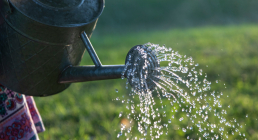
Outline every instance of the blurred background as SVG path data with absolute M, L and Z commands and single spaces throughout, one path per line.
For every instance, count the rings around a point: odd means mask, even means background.
M 131 0 L 106 0 L 106 6 L 103 13 L 100 18 L 91 39 L 93 45 L 102 63 L 106 65 L 113 64 L 124 64 L 126 55 L 131 47 L 149 42 L 162 45 L 164 44 L 183 55 L 192 56 L 194 61 L 199 64 L 199 69 L 208 74 L 208 78 L 212 83 L 212 89 L 225 93 L 221 99 L 223 108 L 227 109 L 227 120 L 235 118 L 242 127 L 241 132 L 245 133 L 247 139 L 258 140 L 258 122 L 257 118 L 258 114 L 258 79 L 258 11 L 258 0 L 252 0 L 245 1 L 241 0 Z M 128 95 L 128 91 L 124 88 L 126 80 L 119 79 L 115 80 L 98 81 L 72 84 L 68 89 L 59 94 L 47 97 L 35 97 L 36 103 L 41 114 L 47 131 L 39 134 L 41 140 L 60 140 L 64 139 L 93 140 L 117 139 L 121 121 L 125 121 L 124 116 L 119 118 L 119 113 L 125 109 L 125 105 L 114 99 L 124 96 L 125 99 Z M 181 129 L 177 130 L 175 126 L 183 126 L 188 123 L 178 121 L 179 117 L 175 117 L 169 127 L 169 134 L 162 137 L 161 139 L 173 139 L 178 140 L 185 139 L 189 136 L 195 137 L 196 131 L 184 133 Z M 86 51 L 80 65 L 91 65 L 93 64 Z M 229 139 L 242 139 L 236 134 L 229 137 Z M 218 84 L 214 84 L 216 80 L 220 80 Z M 114 90 L 118 89 L 118 93 Z M 122 137 L 119 139 L 126 139 Z

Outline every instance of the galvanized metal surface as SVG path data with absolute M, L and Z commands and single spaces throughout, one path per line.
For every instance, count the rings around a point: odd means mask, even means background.
M 0 26 L 0 30 L 1 34 L 0 39 L 1 65 L 0 65 L 2 72 L 0 79 L 0 83 L 13 90 L 27 95 L 40 96 L 45 96 L 55 94 L 67 88 L 70 84 L 59 84 L 58 79 L 60 74 L 67 66 L 72 65 L 79 65 L 81 58 L 84 53 L 85 49 L 84 45 L 82 41 L 78 41 L 74 44 L 65 46 L 63 45 L 50 45 L 31 40 L 21 35 L 11 28 L 8 24 L 5 23 Z
M 50 1 L 46 0 L 0 0 L 0 75 L 0 83 L 12 90 L 26 95 L 39 96 L 46 96 L 58 93 L 65 89 L 73 82 L 77 82 L 121 78 L 125 65 L 120 65 L 102 66 L 102 65 L 89 39 L 96 25 L 97 20 L 104 8 L 104 0 L 54 0 Z M 95 65 L 96 66 L 78 66 L 85 51 L 85 45 Z
M 59 83 L 70 83 L 77 82 L 90 81 L 99 80 L 114 79 L 121 78 L 122 75 L 121 74 L 123 71 L 125 66 L 123 65 L 105 65 L 100 67 L 92 66 L 84 66 L 68 67 L 62 74 L 60 78 Z
M 75 66 L 70 66 L 65 69 L 62 73 L 59 80 L 59 83 L 70 83 L 77 82 L 90 81 L 99 80 L 114 79 L 121 78 L 123 72 L 125 68 L 125 65 L 105 65 L 103 66 L 100 61 L 90 41 L 85 32 L 84 31 L 81 35 L 82 40 L 84 43 L 89 55 L 90 55 L 91 58 L 95 65 L 93 66 L 79 66 L 81 67 Z
M 81 35 L 82 41 L 83 41 L 88 52 L 93 62 L 96 67 L 100 67 L 102 65 L 101 62 L 98 57 L 89 39 L 86 33 L 84 31 Z
M 19 12 L 33 20 L 43 24 L 59 27 L 72 27 L 77 26 L 75 27 L 86 25 L 96 20 L 101 14 L 103 10 L 104 6 L 104 1 L 102 0 L 9 0 L 12 5 L 15 9 L 19 9 Z
M 53 25 L 48 25 L 35 20 L 26 14 L 35 14 L 36 11 L 34 11 L 23 13 L 27 6 L 30 8 L 31 4 L 25 5 L 26 2 L 32 2 L 28 0 L 21 0 L 23 1 L 13 0 L 9 2 L 12 9 L 12 13 L 8 13 L 4 11 L 7 5 L 3 4 L 3 0 L 1 0 L 0 29 L 0 83 L 13 90 L 27 95 L 38 96 L 45 96 L 58 93 L 67 88 L 70 84 L 62 84 L 58 83 L 59 77 L 62 71 L 69 66 L 78 66 L 85 51 L 85 47 L 80 37 L 81 32 L 85 31 L 89 37 L 90 37 L 95 27 L 97 20 L 103 9 L 104 5 L 104 0 L 90 0 L 98 3 L 97 8 L 99 14 L 95 14 L 96 17 L 91 17 L 92 21 L 88 20 L 77 24 L 70 24 L 65 28 L 65 24 L 58 26 L 57 24 Z M 38 18 L 44 18 L 44 12 L 42 12 L 38 9 L 41 14 Z M 57 15 L 52 18 L 58 19 L 60 15 Z M 20 2 L 22 6 L 16 5 Z M 86 0 L 83 2 L 88 3 L 90 2 Z M 46 10 L 48 10 L 45 6 Z
M 71 44 L 75 42 L 80 39 L 80 35 L 82 31 L 85 31 L 90 38 L 92 32 L 95 28 L 96 22 L 98 18 L 101 14 L 103 10 L 104 6 L 104 0 L 82 0 L 83 3 L 76 6 L 64 9 L 54 6 L 60 6 L 57 4 L 63 1 L 61 0 L 51 0 L 52 4 L 47 6 L 43 3 L 49 3 L 51 1 L 45 0 L 40 0 L 41 2 L 37 0 L 10 0 L 10 4 L 12 13 L 7 13 L 8 5 L 4 4 L 1 9 L 2 16 L 5 17 L 5 21 L 16 31 L 25 36 L 31 39 L 39 42 L 48 44 L 53 45 L 64 45 Z M 62 0 L 67 2 L 68 6 L 69 5 L 68 1 L 73 2 L 73 0 Z
M 0 11 L 3 11 L 5 15 L 8 14 L 12 13 L 12 10 L 11 9 L 9 0 L 1 0 L 0 3 Z

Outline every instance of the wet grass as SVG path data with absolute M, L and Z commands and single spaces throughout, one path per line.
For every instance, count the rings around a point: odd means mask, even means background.
M 98 36 L 100 35 L 93 36 L 91 41 L 103 64 L 123 64 L 127 53 L 132 46 L 149 42 L 163 45 L 164 44 L 183 55 L 192 56 L 195 62 L 199 64 L 199 68 L 208 75 L 208 80 L 212 81 L 212 88 L 217 91 L 221 91 L 225 94 L 221 99 L 224 109 L 228 109 L 227 120 L 234 118 L 244 127 L 240 130 L 245 133 L 246 137 L 253 140 L 258 139 L 258 124 L 257 117 L 258 105 L 256 104 L 258 100 L 258 39 L 258 26 L 254 25 L 243 25 L 239 26 L 212 26 L 184 29 L 175 29 L 153 32 L 141 32 L 137 34 Z M 119 112 L 125 110 L 125 105 L 114 98 L 124 96 L 127 98 L 129 92 L 125 90 L 125 80 L 117 79 L 119 80 L 112 80 L 89 82 L 72 84 L 68 89 L 63 92 L 56 95 L 42 98 L 36 97 L 35 99 L 47 130 L 39 135 L 42 140 L 83 139 L 92 139 L 96 140 L 111 139 L 117 139 L 116 136 L 119 131 L 119 125 L 122 118 L 118 118 Z M 169 135 L 161 139 L 185 139 L 189 135 L 197 138 L 195 131 L 184 133 L 180 130 L 175 130 L 180 125 L 184 126 L 188 122 L 179 122 L 179 116 L 175 116 L 170 125 Z M 81 65 L 91 65 L 92 63 L 86 51 Z M 236 139 L 238 134 L 232 135 L 229 139 Z M 219 84 L 215 84 L 215 80 L 220 80 Z M 118 94 L 114 91 L 118 89 Z M 229 95 L 228 99 L 225 95 Z M 248 118 L 245 117 L 248 113 Z

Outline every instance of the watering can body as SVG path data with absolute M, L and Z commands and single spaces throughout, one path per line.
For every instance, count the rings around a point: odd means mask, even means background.
M 104 8 L 104 0 L 63 0 L 61 3 L 60 0 L 55 1 L 39 0 L 0 0 L 0 7 L 1 11 L 0 20 L 0 83 L 12 90 L 23 94 L 35 96 L 45 96 L 55 94 L 60 92 L 67 88 L 70 84 L 68 83 L 59 83 L 60 74 L 69 66 L 78 66 L 85 51 L 85 47 L 80 35 L 83 31 L 90 37 L 96 25 L 97 20 Z

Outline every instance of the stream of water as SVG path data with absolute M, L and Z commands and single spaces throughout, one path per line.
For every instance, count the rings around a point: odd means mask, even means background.
M 122 80 L 126 74 L 128 78 L 127 79 L 126 88 L 130 91 L 129 98 L 120 100 L 126 105 L 127 111 L 121 111 L 118 117 L 124 117 L 125 119 L 121 124 L 121 129 L 117 136 L 118 138 L 124 135 L 129 139 L 147 139 L 145 138 L 157 139 L 164 135 L 169 135 L 170 132 L 175 131 L 181 131 L 187 135 L 186 139 L 209 139 L 213 140 L 218 139 L 228 139 L 232 135 L 238 135 L 240 139 L 245 139 L 245 134 L 239 131 L 242 127 L 234 118 L 227 120 L 225 116 L 227 115 L 227 109 L 231 106 L 222 106 L 221 102 L 221 98 L 230 98 L 221 92 L 211 90 L 211 83 L 207 78 L 207 74 L 202 71 L 202 69 L 198 69 L 198 64 L 193 61 L 192 57 L 188 57 L 180 54 L 172 49 L 164 46 L 160 46 L 156 44 L 147 43 L 142 47 L 136 47 L 137 52 L 128 56 L 130 61 L 126 62 L 126 68 L 123 73 Z M 140 136 L 135 136 L 133 130 L 136 126 Z M 182 126 L 177 125 L 172 122 L 182 122 Z M 190 131 L 195 131 L 197 134 L 192 135 Z M 155 58 L 151 58 L 154 54 Z M 217 81 L 213 84 L 219 83 Z M 171 125 L 174 127 L 169 127 Z

